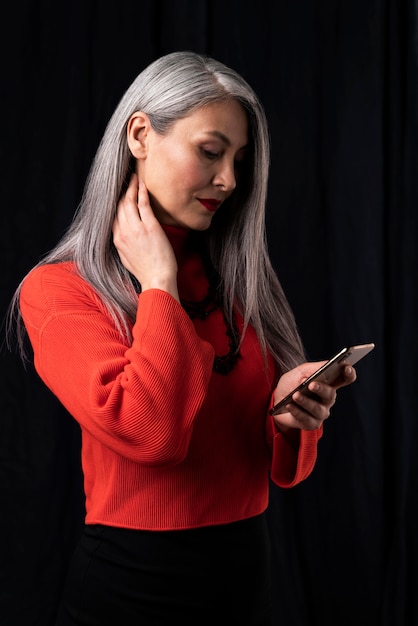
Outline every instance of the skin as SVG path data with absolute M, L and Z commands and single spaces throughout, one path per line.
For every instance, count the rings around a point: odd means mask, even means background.
M 165 290 L 179 301 L 177 285 L 177 263 L 173 250 L 161 224 L 178 226 L 194 230 L 207 230 L 216 212 L 205 207 L 202 201 L 216 200 L 221 203 L 231 195 L 239 181 L 240 164 L 244 160 L 248 141 L 248 122 L 246 113 L 238 102 L 232 101 L 214 104 L 198 109 L 185 118 L 176 121 L 167 134 L 162 136 L 153 130 L 147 115 L 138 111 L 130 117 L 127 129 L 127 140 L 131 152 L 136 159 L 136 173 L 132 175 L 127 191 L 119 202 L 113 228 L 114 243 L 123 264 L 139 280 L 143 291 L 155 288 Z M 357 378 L 353 366 L 345 366 L 338 381 L 332 385 L 313 381 L 308 388 L 318 396 L 314 400 L 298 392 L 293 395 L 293 402 L 286 406 L 286 412 L 274 416 L 276 427 L 289 438 L 299 429 L 311 430 L 319 428 L 328 417 L 335 402 L 337 389 L 350 384 Z M 274 403 L 278 402 L 320 367 L 325 361 L 304 363 L 281 376 L 274 393 Z

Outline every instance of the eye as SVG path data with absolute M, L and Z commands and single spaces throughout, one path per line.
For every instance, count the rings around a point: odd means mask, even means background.
M 219 153 L 216 153 L 206 149 L 202 148 L 202 151 L 206 158 L 211 159 L 209 160 L 214 160 L 219 157 Z

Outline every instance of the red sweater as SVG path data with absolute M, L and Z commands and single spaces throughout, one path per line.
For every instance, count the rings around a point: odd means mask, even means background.
M 155 530 L 180 529 L 232 522 L 259 514 L 266 509 L 268 502 L 268 472 L 278 486 L 291 487 L 307 477 L 315 464 L 318 440 L 323 431 L 300 431 L 298 452 L 276 429 L 267 411 L 272 404 L 273 364 L 266 370 L 254 331 L 248 329 L 241 350 L 241 358 L 227 376 L 212 372 L 214 356 L 226 354 L 229 348 L 222 314 L 218 309 L 205 320 L 191 320 L 181 305 L 165 291 L 152 289 L 140 294 L 132 343 L 122 339 L 96 292 L 79 276 L 71 262 L 38 267 L 25 280 L 21 295 L 22 314 L 34 352 L 35 367 L 41 378 L 82 427 L 82 456 L 86 501 L 86 523 Z M 186 230 L 167 229 L 178 259 L 178 280 L 180 296 L 188 300 L 202 300 L 207 293 L 208 284 L 200 257 L 188 249 Z

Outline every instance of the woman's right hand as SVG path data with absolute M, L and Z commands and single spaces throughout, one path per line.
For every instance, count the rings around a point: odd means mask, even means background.
M 137 174 L 132 174 L 127 190 L 118 203 L 117 212 L 113 226 L 113 241 L 123 265 L 140 282 L 142 291 L 153 288 L 165 290 L 179 300 L 177 285 L 177 263 L 173 249 L 163 229 L 155 216 L 150 203 L 148 193 L 144 183 L 139 180 Z

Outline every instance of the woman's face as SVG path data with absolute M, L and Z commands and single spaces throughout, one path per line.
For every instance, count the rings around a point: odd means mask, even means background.
M 221 203 L 230 196 L 236 187 L 240 167 L 245 157 L 248 141 L 248 121 L 246 112 L 236 100 L 221 103 L 216 103 L 200 108 L 187 117 L 176 121 L 167 135 L 160 135 L 153 130 L 146 115 L 139 113 L 132 116 L 128 133 L 131 151 L 137 159 L 137 173 L 148 189 L 151 205 L 157 217 L 162 224 L 179 226 L 197 230 L 204 230 L 208 228 L 216 211 L 222 209 Z

